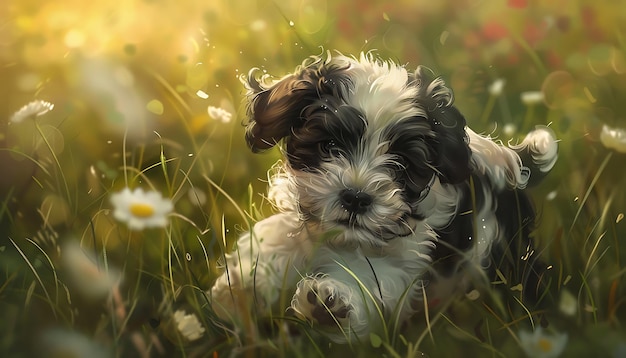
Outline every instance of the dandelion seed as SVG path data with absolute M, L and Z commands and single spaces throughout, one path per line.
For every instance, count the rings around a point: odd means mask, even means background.
M 616 220 L 616 224 L 623 220 L 624 219 L 624 215 L 623 213 L 619 213 L 617 216 Z
M 195 314 L 189 314 L 188 316 L 184 310 L 177 310 L 173 316 L 174 322 L 178 330 L 187 340 L 191 341 L 199 339 L 205 331 Z
M 114 207 L 114 217 L 118 220 L 126 223 L 131 230 L 141 230 L 152 227 L 165 227 L 168 223 L 167 216 L 173 209 L 173 203 L 168 199 L 162 198 L 161 194 L 155 191 L 145 192 L 140 187 L 132 191 L 128 188 L 124 188 L 121 192 L 116 193 L 111 196 L 111 202 Z
M 600 140 L 605 147 L 616 151 L 622 153 L 626 153 L 626 130 L 621 128 L 613 128 L 603 124 L 602 130 L 600 136 Z
M 537 327 L 535 331 L 531 333 L 526 331 L 521 331 L 519 335 L 522 348 L 528 357 L 535 358 L 551 358 L 558 357 L 564 350 L 568 340 L 568 336 L 566 333 L 544 334 L 542 327 Z
M 209 106 L 208 109 L 208 113 L 210 117 L 216 120 L 220 120 L 223 123 L 228 123 L 231 121 L 232 115 L 231 113 L 222 108 L 213 106 Z
M 488 91 L 491 96 L 498 96 L 502 93 L 506 80 L 501 78 L 496 80 L 488 87 Z
M 50 111 L 54 108 L 54 104 L 46 101 L 41 100 L 37 100 L 31 102 L 24 106 L 14 113 L 10 119 L 10 122 L 15 123 L 19 123 L 28 118 L 35 118 L 43 115 Z
M 521 100 L 525 105 L 529 106 L 541 103 L 543 102 L 545 97 L 542 91 L 528 91 L 526 92 L 522 92 L 520 95 Z

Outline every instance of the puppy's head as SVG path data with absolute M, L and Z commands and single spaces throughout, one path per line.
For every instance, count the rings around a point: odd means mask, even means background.
M 470 173 L 469 162 L 470 153 L 465 132 L 465 119 L 453 105 L 453 94 L 428 68 L 420 67 L 413 73 L 392 62 L 379 59 L 370 54 L 362 54 L 358 59 L 341 55 L 310 58 L 290 74 L 277 81 L 257 77 L 254 69 L 244 81 L 248 91 L 248 120 L 246 138 L 251 149 L 256 152 L 268 149 L 283 140 L 293 196 L 304 219 L 325 229 L 342 229 L 340 239 L 353 244 L 381 245 L 396 237 L 410 235 L 419 217 L 419 205 L 435 179 L 443 183 L 458 183 L 467 179 Z

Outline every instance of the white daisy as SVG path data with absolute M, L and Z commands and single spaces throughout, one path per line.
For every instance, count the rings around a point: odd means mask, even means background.
M 229 123 L 232 117 L 231 113 L 222 108 L 213 106 L 209 106 L 208 109 L 208 113 L 210 117 L 214 119 L 219 120 L 223 123 Z
M 502 93 L 506 80 L 501 78 L 496 80 L 491 84 L 489 85 L 488 90 L 491 96 L 498 96 Z
M 192 341 L 198 339 L 202 336 L 205 331 L 198 319 L 196 315 L 192 313 L 188 315 L 184 310 L 177 310 L 173 316 L 174 322 L 178 330 L 187 340 Z
M 613 128 L 603 124 L 602 130 L 600 136 L 600 140 L 605 147 L 616 151 L 622 153 L 626 153 L 626 130 L 621 128 Z
M 545 97 L 543 92 L 539 91 L 528 91 L 527 92 L 523 92 L 520 94 L 521 102 L 528 106 L 543 103 Z
M 85 251 L 76 242 L 72 242 L 62 247 L 61 254 L 62 266 L 66 275 L 67 275 L 69 287 L 79 293 L 86 298 L 95 300 L 104 298 L 108 296 L 115 285 L 121 281 L 121 275 L 114 269 L 110 267 L 106 270 L 102 267 L 98 267 L 96 258 L 91 254 Z
M 544 334 L 542 327 L 537 327 L 534 332 L 520 331 L 519 336 L 522 348 L 528 357 L 533 358 L 554 358 L 559 356 L 564 350 L 568 340 L 568 336 L 566 333 Z
M 121 192 L 116 193 L 112 195 L 110 200 L 114 207 L 114 217 L 118 220 L 126 223 L 131 230 L 143 230 L 144 228 L 159 227 L 165 227 L 168 223 L 167 215 L 174 209 L 171 200 L 162 197 L 160 193 L 155 191 L 145 192 L 140 187 L 132 191 L 128 188 L 124 188 Z
M 54 108 L 54 104 L 46 101 L 40 100 L 35 100 L 22 107 L 18 111 L 14 113 L 10 119 L 11 123 L 18 123 L 28 118 L 33 118 L 38 117 L 50 111 Z

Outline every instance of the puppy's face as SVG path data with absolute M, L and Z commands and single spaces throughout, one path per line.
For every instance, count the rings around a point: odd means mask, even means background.
M 469 150 L 464 130 L 465 120 L 452 105 L 452 93 L 429 70 L 421 67 L 411 74 L 403 67 L 363 54 L 359 59 L 342 56 L 310 59 L 288 76 L 271 83 L 264 78 L 256 78 L 253 70 L 245 81 L 249 92 L 247 140 L 253 151 L 267 149 L 284 139 L 291 189 L 304 221 L 326 230 L 341 229 L 340 240 L 348 244 L 366 244 L 379 246 L 392 239 L 412 234 L 417 220 L 421 220 L 419 205 L 437 176 L 441 182 L 458 183 L 469 177 Z

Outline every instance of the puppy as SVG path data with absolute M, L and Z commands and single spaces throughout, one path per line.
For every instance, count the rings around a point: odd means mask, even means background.
M 269 195 L 279 212 L 258 222 L 238 240 L 236 253 L 225 255 L 224 272 L 210 291 L 213 309 L 223 319 L 240 320 L 251 310 L 268 315 L 275 306 L 281 315 L 287 311 L 318 328 L 336 342 L 367 338 L 370 332 L 384 333 L 386 327 L 396 326 L 425 306 L 432 307 L 479 281 L 490 282 L 490 272 L 508 262 L 527 292 L 534 290 L 542 269 L 533 263 L 531 236 L 535 214 L 524 188 L 547 174 L 557 159 L 557 144 L 551 131 L 545 127 L 535 129 L 518 145 L 504 146 L 472 131 L 453 103 L 453 94 L 443 80 L 421 65 L 412 73 L 402 66 L 365 52 L 358 57 L 330 54 L 308 58 L 291 74 L 274 81 L 254 68 L 243 81 L 247 89 L 248 113 L 246 140 L 253 152 L 263 151 L 281 143 L 285 158 L 270 179 Z

